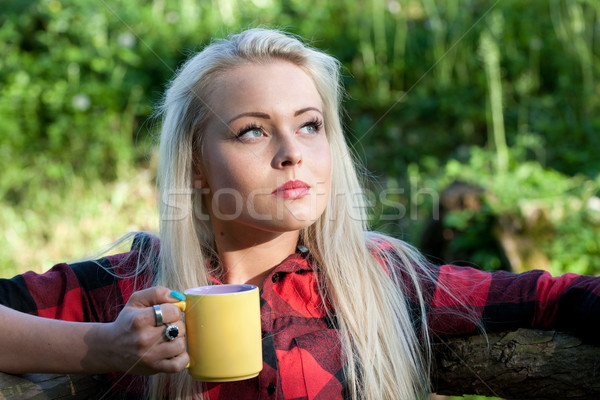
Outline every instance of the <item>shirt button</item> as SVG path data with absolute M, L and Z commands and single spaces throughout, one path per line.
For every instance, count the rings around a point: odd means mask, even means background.
M 275 384 L 272 383 L 268 385 L 267 390 L 268 394 L 272 394 L 274 393 L 276 388 Z
M 272 281 L 273 283 L 277 283 L 278 282 L 280 278 L 280 274 L 278 273 L 276 273 L 272 275 Z

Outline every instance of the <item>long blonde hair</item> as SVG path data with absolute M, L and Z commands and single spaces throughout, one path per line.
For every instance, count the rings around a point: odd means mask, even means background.
M 158 178 L 160 198 L 160 261 L 155 283 L 177 290 L 208 284 L 207 271 L 208 260 L 215 255 L 213 231 L 202 203 L 202 193 L 193 189 L 193 163 L 201 152 L 203 127 L 210 112 L 210 105 L 204 101 L 215 88 L 211 84 L 220 74 L 243 63 L 268 63 L 274 60 L 286 60 L 299 66 L 313 79 L 324 104 L 324 122 L 332 154 L 331 192 L 325 212 L 314 224 L 301 231 L 301 240 L 309 250 L 319 268 L 319 290 L 322 299 L 332 305 L 332 314 L 338 322 L 343 359 L 345 363 L 348 392 L 353 399 L 417 399 L 428 392 L 430 353 L 424 307 L 419 283 L 423 262 L 419 254 L 403 242 L 375 233 L 367 233 L 364 198 L 353 158 L 344 138 L 340 119 L 342 88 L 340 82 L 340 66 L 337 60 L 304 44 L 296 38 L 278 31 L 261 29 L 251 29 L 211 44 L 184 64 L 178 72 L 166 92 L 160 111 L 162 115 Z M 184 373 L 174 375 L 160 375 L 152 378 L 150 397 L 201 398 L 201 387 Z M 376 256 L 378 246 L 383 244 L 394 249 Z M 417 309 L 412 311 L 407 299 L 407 292 L 413 295 Z

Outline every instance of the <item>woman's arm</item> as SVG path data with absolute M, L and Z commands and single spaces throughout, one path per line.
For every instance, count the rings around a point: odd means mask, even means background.
M 30 373 L 34 372 L 57 373 L 102 373 L 119 371 L 140 375 L 144 375 L 162 372 L 175 372 L 183 370 L 189 361 L 183 337 L 186 328 L 181 320 L 181 312 L 175 305 L 167 304 L 177 301 L 169 295 L 170 291 L 163 287 L 156 287 L 134 293 L 116 320 L 110 323 L 86 323 L 61 321 L 33 316 L 0 306 L 0 371 L 12 373 Z M 164 325 L 155 326 L 154 312 L 150 306 L 161 303 L 164 323 L 176 323 L 180 331 L 180 337 L 173 341 L 166 340 L 164 336 Z
M 446 265 L 438 268 L 435 273 L 437 279 L 428 299 L 428 316 L 430 327 L 435 334 L 440 335 L 472 333 L 478 328 L 493 331 L 521 328 L 558 329 L 573 332 L 580 336 L 595 342 L 599 341 L 597 333 L 600 328 L 600 277 L 595 277 L 569 274 L 553 277 L 546 271 L 534 270 L 518 274 L 514 274 L 503 271 L 491 273 L 469 268 Z

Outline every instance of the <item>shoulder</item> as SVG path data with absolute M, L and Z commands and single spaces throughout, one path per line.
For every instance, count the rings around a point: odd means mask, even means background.
M 106 256 L 97 261 L 103 268 L 108 269 L 119 275 L 136 273 L 143 269 L 148 269 L 155 272 L 158 263 L 160 250 L 160 241 L 157 236 L 144 232 L 137 232 L 125 236 L 119 240 L 115 246 L 127 241 L 132 240 L 130 249 L 126 252 Z
M 374 232 L 365 232 L 365 240 L 367 248 L 369 252 L 388 273 L 391 266 L 391 268 L 397 267 L 399 251 L 401 246 L 398 240 L 380 233 Z
M 405 271 L 417 272 L 417 273 L 426 271 L 428 274 L 437 269 L 437 267 L 426 260 L 424 256 L 414 247 L 408 243 L 393 237 L 377 232 L 367 232 L 365 235 L 366 244 L 368 249 L 371 254 L 383 267 L 389 273 L 394 271 L 399 272 Z
M 439 266 L 433 264 L 427 261 L 423 255 L 413 246 L 401 240 L 376 232 L 370 232 L 365 235 L 368 250 L 385 272 L 392 280 L 404 293 L 410 299 L 418 302 L 418 298 L 423 297 L 427 300 L 436 289 L 439 276 Z
M 89 288 L 96 288 L 109 285 L 122 281 L 131 280 L 137 283 L 133 286 L 144 287 L 151 285 L 157 269 L 159 250 L 159 240 L 156 236 L 145 233 L 128 234 L 116 242 L 116 246 L 133 239 L 129 251 L 109 255 L 98 258 L 68 264 L 82 285 Z

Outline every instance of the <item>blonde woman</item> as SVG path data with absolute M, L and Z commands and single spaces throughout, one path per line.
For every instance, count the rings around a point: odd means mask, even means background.
M 339 67 L 337 60 L 311 48 L 295 38 L 277 31 L 252 29 L 210 45 L 183 65 L 167 90 L 162 107 L 159 178 L 161 213 L 159 237 L 137 233 L 130 252 L 74 264 L 59 264 L 43 275 L 28 273 L 0 283 L 0 365 L 0 370 L 10 372 L 115 373 L 111 393 L 153 398 L 194 399 L 418 399 L 429 393 L 430 340 L 435 337 L 519 326 L 568 329 L 585 335 L 584 325 L 599 328 L 600 279 L 573 275 L 554 278 L 540 270 L 517 275 L 502 272 L 491 274 L 468 268 L 429 265 L 407 243 L 367 230 L 359 180 L 341 129 Z M 185 288 L 220 283 L 248 283 L 260 286 L 264 368 L 258 377 L 242 381 L 208 384 L 195 381 L 183 370 L 190 359 L 185 351 L 185 327 L 175 303 Z M 166 340 L 164 324 L 176 325 L 181 335 Z M 138 375 L 151 375 L 147 381 Z

